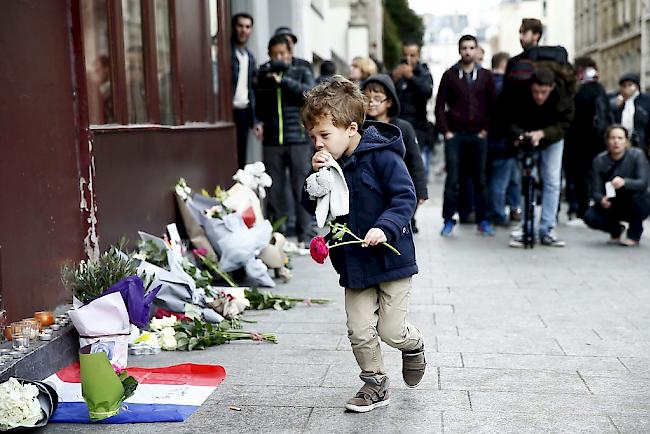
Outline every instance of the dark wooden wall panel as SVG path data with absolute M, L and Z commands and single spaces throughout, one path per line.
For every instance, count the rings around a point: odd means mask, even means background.
M 71 50 L 69 43 L 69 19 L 70 5 L 68 1 L 44 2 L 37 0 L 3 2 L 0 17 L 0 132 L 0 198 L 1 210 L 0 214 L 1 288 L 5 306 L 11 319 L 31 316 L 35 310 L 57 306 L 66 296 L 59 279 L 59 268 L 64 259 L 80 259 L 82 251 L 83 229 L 78 178 L 76 133 L 73 95 Z
M 181 103 L 184 122 L 205 122 L 210 120 L 208 116 L 208 98 L 210 98 L 210 89 L 205 87 L 211 82 L 211 61 L 209 57 L 209 30 L 206 25 L 207 0 L 196 0 L 192 1 L 175 1 L 176 27 L 176 37 L 179 71 L 178 77 L 180 88 Z
M 124 235 L 131 241 L 131 248 L 135 245 L 138 229 L 155 234 L 161 234 L 168 223 L 176 221 L 176 206 L 173 195 L 173 188 L 178 178 L 184 177 L 192 187 L 198 190 L 204 187 L 210 191 L 218 184 L 226 188 L 233 184 L 232 177 L 237 168 L 234 125 L 228 124 L 220 128 L 204 129 L 118 131 L 95 133 L 94 142 L 96 173 L 95 190 L 97 194 L 100 248 L 105 249 Z

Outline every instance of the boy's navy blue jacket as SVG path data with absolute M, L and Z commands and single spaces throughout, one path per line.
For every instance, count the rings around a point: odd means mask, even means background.
M 415 210 L 417 201 L 414 186 L 403 160 L 405 149 L 400 129 L 390 124 L 378 122 L 367 122 L 360 143 L 351 156 L 339 160 L 350 192 L 350 211 L 348 215 L 335 219 L 336 223 L 347 223 L 348 228 L 360 238 L 364 238 L 369 229 L 375 227 L 380 229 L 385 233 L 389 243 L 399 251 L 401 255 L 396 254 L 383 245 L 363 248 L 358 243 L 334 248 L 329 251 L 333 266 L 340 275 L 340 285 L 346 288 L 367 288 L 381 283 L 412 276 L 418 272 L 410 222 Z M 303 202 L 308 210 L 313 213 L 316 202 L 311 200 L 305 194 Z M 350 241 L 351 237 L 347 236 L 342 241 Z

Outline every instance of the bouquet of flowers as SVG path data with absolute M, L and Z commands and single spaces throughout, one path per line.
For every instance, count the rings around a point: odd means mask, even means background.
M 131 323 L 140 328 L 146 327 L 149 317 L 149 308 L 160 287 L 147 292 L 143 278 L 147 279 L 145 274 L 138 275 L 136 260 L 121 252 L 124 242 L 117 246 L 113 246 L 96 261 L 82 261 L 76 266 L 65 265 L 62 270 L 62 279 L 65 286 L 74 294 L 74 309 L 68 313 L 80 336 L 80 348 L 89 347 L 91 353 L 102 351 L 107 354 L 111 363 L 122 368 L 126 367 L 128 354 L 128 339 Z
M 111 365 L 105 352 L 97 352 L 95 353 L 81 353 L 79 359 L 82 394 L 88 407 L 91 421 L 101 420 L 116 415 L 120 412 L 122 402 L 133 395 L 138 385 L 137 379 L 128 375 L 127 370 Z
M 41 382 L 14 378 L 10 377 L 7 381 L 0 384 L 0 431 L 6 431 L 23 428 L 34 428 L 44 426 L 56 409 L 58 401 L 57 392 L 50 386 Z
M 216 325 L 196 319 L 182 322 L 177 320 L 175 316 L 171 316 L 160 319 L 153 319 L 150 325 L 150 329 L 158 333 L 160 346 L 163 350 L 172 351 L 176 350 L 185 351 L 199 350 L 216 345 L 220 345 L 233 340 L 256 340 L 277 343 L 277 335 L 270 333 L 264 333 L 248 332 L 234 329 L 233 324 L 229 321 L 225 320 Z

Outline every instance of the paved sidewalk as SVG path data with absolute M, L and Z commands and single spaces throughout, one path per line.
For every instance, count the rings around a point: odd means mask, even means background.
M 495 238 L 480 238 L 472 226 L 460 226 L 453 238 L 440 238 L 440 209 L 435 202 L 422 207 L 417 215 L 421 231 L 416 237 L 420 273 L 414 279 L 409 319 L 426 334 L 428 370 L 419 390 L 407 390 L 400 377 L 401 361 L 399 352 L 386 347 L 386 361 L 392 382 L 391 405 L 366 414 L 344 413 L 343 404 L 361 385 L 346 333 L 343 295 L 330 264 L 318 265 L 308 257 L 294 259 L 295 277 L 288 285 L 278 285 L 275 292 L 333 299 L 329 306 L 299 306 L 287 312 L 265 311 L 246 314 L 259 322 L 248 329 L 279 332 L 280 344 L 241 342 L 192 353 L 166 353 L 156 357 L 130 357 L 131 365 L 156 366 L 187 362 L 223 364 L 228 377 L 205 404 L 184 424 L 78 426 L 50 425 L 44 432 L 154 433 L 242 432 L 390 432 L 460 433 L 465 432 L 549 432 L 638 433 L 650 431 L 650 242 L 634 250 L 604 245 L 606 236 L 584 228 L 560 226 L 557 230 L 567 242 L 567 248 L 538 247 L 527 251 L 507 247 L 508 231 L 500 229 Z

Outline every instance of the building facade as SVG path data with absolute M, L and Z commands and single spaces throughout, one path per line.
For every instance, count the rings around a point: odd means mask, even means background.
M 615 90 L 618 85 L 618 78 L 623 74 L 629 72 L 640 73 L 643 88 L 647 90 L 650 85 L 650 59 L 650 44 L 648 36 L 650 29 L 650 0 L 575 0 L 576 54 L 592 56 L 599 66 L 601 81 L 608 90 Z
M 70 299 L 60 281 L 60 268 L 65 262 L 95 257 L 124 235 L 134 242 L 140 229 L 158 235 L 168 223 L 179 221 L 172 188 L 180 176 L 193 185 L 211 188 L 218 184 L 229 187 L 237 162 L 230 79 L 229 4 L 226 0 L 64 0 L 53 2 L 27 0 L 5 3 L 0 18 L 0 96 L 5 108 L 0 119 L 3 157 L 0 161 L 0 201 L 4 206 L 0 218 L 0 296 L 10 320 L 33 316 L 35 310 L 51 309 Z
M 541 44 L 546 45 L 560 45 L 566 48 L 570 58 L 573 58 L 575 52 L 574 43 L 574 2 L 579 0 L 502 0 L 499 6 L 499 24 L 497 36 L 491 41 L 494 52 L 501 51 L 507 52 L 512 56 L 521 52 L 518 33 L 522 18 L 537 18 L 541 20 L 544 26 L 544 31 Z

